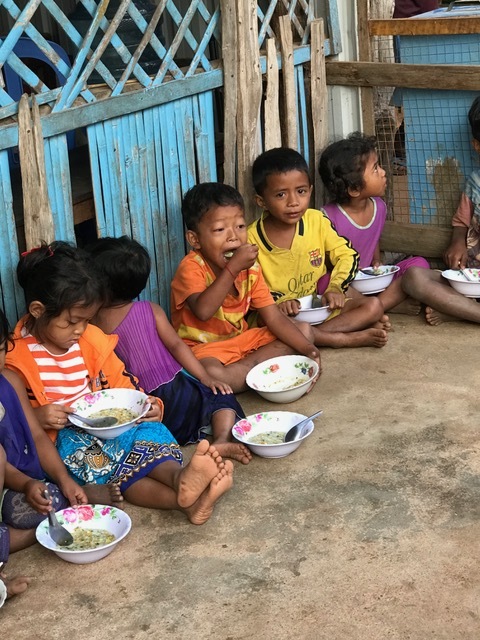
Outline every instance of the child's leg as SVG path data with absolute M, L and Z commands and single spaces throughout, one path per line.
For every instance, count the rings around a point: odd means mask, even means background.
M 407 271 L 402 279 L 402 286 L 407 295 L 418 300 L 426 305 L 425 313 L 427 322 L 432 325 L 436 325 L 456 319 L 461 319 L 480 324 L 480 305 L 475 299 L 467 298 L 453 289 L 450 285 L 446 283 L 440 272 L 418 268 L 412 268 Z
M 384 314 L 382 305 L 377 297 L 362 296 L 356 292 L 349 293 L 350 299 L 346 301 L 345 306 L 337 316 L 322 324 L 313 327 L 315 346 L 326 346 L 335 348 L 346 347 L 358 347 L 367 346 L 382 347 L 386 344 L 388 339 L 387 332 L 391 327 L 388 317 Z
M 221 456 L 234 459 L 244 464 L 248 464 L 252 458 L 251 452 L 245 445 L 236 442 L 232 442 L 232 435 L 231 430 L 236 421 L 237 417 L 234 411 L 230 409 L 220 409 L 213 414 L 211 421 L 213 432 L 213 443 Z
M 410 315 L 419 315 L 421 308 L 421 303 L 407 295 L 402 288 L 402 282 L 403 276 L 411 267 L 416 267 L 429 270 L 429 263 L 424 258 L 413 256 L 396 263 L 400 270 L 396 273 L 392 282 L 385 290 L 378 295 L 379 300 L 381 301 L 385 311 L 389 311 L 392 313 L 400 313 Z

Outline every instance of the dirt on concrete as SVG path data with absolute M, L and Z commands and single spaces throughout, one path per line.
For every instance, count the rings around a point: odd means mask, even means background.
M 8 602 L 0 611 L 2 638 L 54 640 L 164 639 L 239 640 L 244 638 L 326 640 L 479 639 L 480 437 L 478 407 L 480 380 L 477 359 L 478 327 L 457 322 L 430 328 L 422 318 L 394 316 L 394 330 L 385 349 L 323 350 L 324 373 L 312 393 L 291 405 L 272 405 L 252 392 L 238 396 L 247 414 L 266 409 L 294 410 L 308 415 L 321 407 L 324 411 L 312 436 L 291 456 L 276 461 L 255 457 L 249 466 L 235 465 L 235 487 L 220 501 L 211 519 L 201 527 L 192 526 L 179 512 L 158 512 L 126 506 L 134 524 L 130 535 L 105 560 L 82 566 L 66 563 L 38 545 L 10 557 L 9 573 L 26 573 L 35 577 L 27 593 Z

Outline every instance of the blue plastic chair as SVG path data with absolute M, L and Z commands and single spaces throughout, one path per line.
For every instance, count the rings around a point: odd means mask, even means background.
M 57 87 L 63 86 L 66 82 L 66 78 L 45 55 L 34 41 L 28 37 L 21 37 L 18 41 L 13 49 L 13 53 L 20 59 L 33 59 L 38 60 L 49 67 L 54 71 L 57 82 Z M 5 62 L 3 69 L 6 90 L 13 100 L 18 101 L 23 93 L 25 92 L 22 78 Z M 48 41 L 50 46 L 67 65 L 70 70 L 71 62 L 66 52 L 61 46 L 54 42 Z M 19 166 L 18 149 L 10 149 L 9 154 L 10 165 Z M 69 151 L 75 147 L 75 132 L 71 131 L 66 134 L 67 140 L 67 144 Z

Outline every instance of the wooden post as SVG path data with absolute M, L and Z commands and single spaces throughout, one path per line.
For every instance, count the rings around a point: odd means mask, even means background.
M 358 57 L 360 61 L 371 61 L 371 56 L 370 39 L 368 27 L 369 11 L 369 0 L 360 0 L 357 5 L 358 41 Z M 361 92 L 361 105 L 363 125 L 363 133 L 370 135 L 374 135 L 375 131 L 374 108 L 374 102 L 373 89 L 362 87 Z
M 264 127 L 265 129 L 265 135 L 264 146 L 265 150 L 281 146 L 281 130 L 279 108 L 279 73 L 275 38 L 268 38 L 266 42 L 267 59 L 266 82 L 266 95 L 264 107 L 265 121 Z
M 293 55 L 293 38 L 290 18 L 287 14 L 279 18 L 282 65 L 283 89 L 284 120 L 285 132 L 284 145 L 297 150 L 298 148 L 297 115 Z
M 234 186 L 236 182 L 237 106 L 237 80 L 236 76 L 238 65 L 238 53 L 237 49 L 238 33 L 236 5 L 235 0 L 221 0 L 222 30 L 222 52 L 224 79 L 224 151 L 223 164 L 224 174 L 223 179 L 225 183 Z
M 253 188 L 251 177 L 251 167 L 254 160 L 260 150 L 258 138 L 258 128 L 262 90 L 262 79 L 259 56 L 258 41 L 257 3 L 243 0 L 237 0 L 238 38 L 237 43 L 238 49 L 237 62 L 238 91 L 237 114 L 237 138 L 238 164 L 237 187 L 245 200 L 247 222 L 253 220 L 254 215 Z
M 48 195 L 44 151 L 44 142 L 42 133 L 39 109 L 37 101 L 32 97 L 32 112 L 30 113 L 27 94 L 23 94 L 19 103 L 19 153 L 22 181 L 25 233 L 26 245 L 27 249 L 39 246 L 41 242 L 51 243 L 55 238 L 55 232 L 53 218 Z
M 324 191 L 323 184 L 318 173 L 318 164 L 321 153 L 328 141 L 328 122 L 327 113 L 328 109 L 324 45 L 324 24 L 322 18 L 311 23 L 311 93 L 314 166 L 311 168 L 314 173 L 314 198 L 315 208 L 320 208 L 324 203 Z

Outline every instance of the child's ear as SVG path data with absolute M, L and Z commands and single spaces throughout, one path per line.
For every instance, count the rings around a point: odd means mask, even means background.
M 357 188 L 348 188 L 348 193 L 351 199 L 356 198 L 360 196 L 361 190 Z
M 32 301 L 29 306 L 28 310 L 31 316 L 37 319 L 41 317 L 45 311 L 45 306 L 39 301 Z
M 265 203 L 263 199 L 260 195 L 256 194 L 255 193 L 254 200 L 255 202 L 258 207 L 262 209 L 266 209 L 266 207 Z
M 189 230 L 186 233 L 186 238 L 187 242 L 193 249 L 197 249 L 197 250 L 201 248 L 199 240 L 196 232 Z

